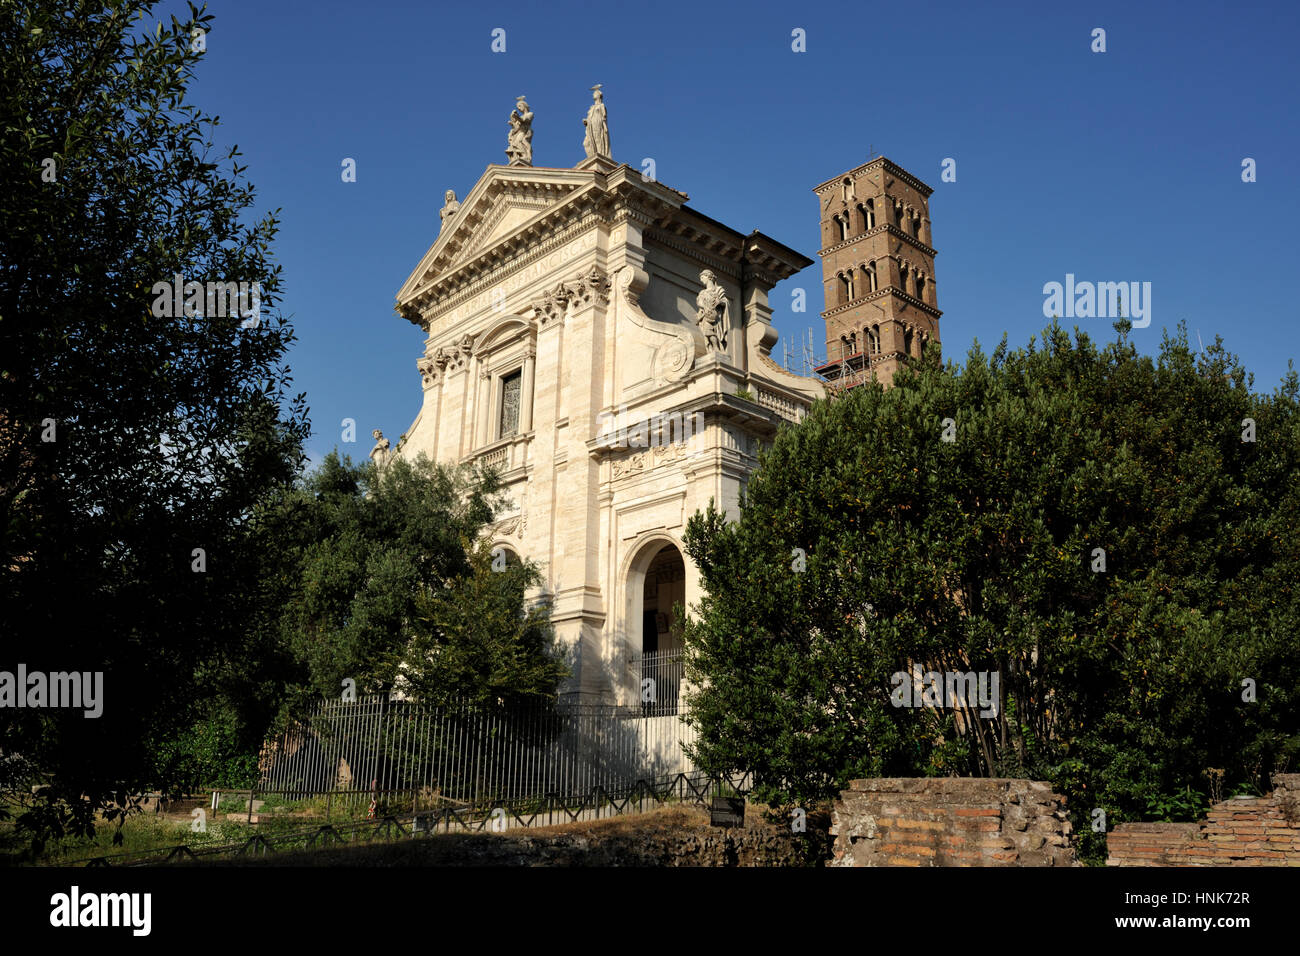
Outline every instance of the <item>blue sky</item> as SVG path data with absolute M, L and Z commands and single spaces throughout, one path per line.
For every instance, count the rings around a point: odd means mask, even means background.
M 1151 324 L 1133 336 L 1147 352 L 1181 319 L 1208 344 L 1220 333 L 1268 392 L 1298 352 L 1295 282 L 1300 186 L 1297 182 L 1300 5 L 1293 3 L 1014 4 L 710 3 L 293 3 L 276 0 L 217 0 L 208 7 L 216 17 L 191 101 L 222 118 L 221 142 L 239 144 L 262 211 L 280 208 L 283 226 L 274 250 L 284 269 L 284 311 L 292 315 L 299 339 L 288 361 L 311 406 L 314 460 L 339 443 L 342 418 L 356 419 L 358 442 L 340 449 L 364 457 L 375 426 L 395 441 L 419 411 L 422 332 L 393 313 L 394 294 L 435 238 L 444 189 L 464 197 L 490 163 L 504 162 L 508 115 L 520 93 L 534 110 L 534 163 L 568 167 L 582 160 L 582 121 L 594 82 L 604 84 L 614 158 L 637 167 L 651 156 L 661 182 L 689 193 L 691 206 L 745 233 L 756 228 L 815 258 L 819 242 L 815 185 L 881 152 L 931 185 L 937 289 L 945 356 L 960 359 L 976 337 L 990 349 L 1005 333 L 1019 346 L 1045 326 L 1043 285 L 1072 273 L 1078 280 L 1151 282 Z M 822 343 L 819 264 L 780 285 L 772 294 L 777 329 L 793 343 L 811 326 Z M 1110 339 L 1110 319 L 1068 321 Z M 809 311 L 789 311 L 794 287 L 808 289 Z M 492 30 L 506 29 L 506 53 L 491 52 Z M 792 52 L 791 31 L 806 30 L 807 53 Z M 342 182 L 343 158 L 356 159 L 357 182 Z M 940 182 L 943 159 L 956 160 L 956 182 Z M 1241 182 L 1245 157 L 1257 162 L 1257 182 Z M 1106 53 L 1090 51 L 1096 27 L 1106 30 Z

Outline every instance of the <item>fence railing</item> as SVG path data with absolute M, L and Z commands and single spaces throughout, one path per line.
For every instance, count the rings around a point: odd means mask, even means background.
M 299 726 L 266 744 L 258 789 L 305 797 L 340 790 L 413 791 L 422 795 L 423 806 L 477 807 L 486 803 L 556 794 L 569 795 L 622 786 L 638 779 L 663 777 L 692 769 L 682 747 L 694 740 L 694 731 L 677 717 L 608 706 L 584 706 L 559 709 L 547 706 L 441 706 L 374 696 L 353 701 L 321 701 Z
M 682 650 L 668 650 L 632 654 L 628 661 L 629 674 L 643 716 L 676 716 L 679 712 L 684 666 Z
M 314 849 L 336 845 L 421 838 L 439 833 L 496 831 L 595 820 L 642 812 L 670 804 L 707 807 L 715 795 L 746 795 L 752 788 L 752 776 L 747 773 L 713 777 L 697 771 L 674 774 L 658 780 L 640 780 L 621 788 L 596 787 L 588 793 L 517 801 L 503 801 L 474 808 L 448 807 L 406 815 L 384 815 L 368 821 L 327 822 L 274 833 L 257 833 L 233 843 L 165 846 L 142 851 L 94 857 L 83 861 L 88 867 L 137 866 L 238 857 Z

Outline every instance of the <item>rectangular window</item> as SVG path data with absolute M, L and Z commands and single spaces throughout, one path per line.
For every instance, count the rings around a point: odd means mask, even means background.
M 518 431 L 520 414 L 522 370 L 518 370 L 502 378 L 502 387 L 498 438 L 503 438 L 515 435 Z

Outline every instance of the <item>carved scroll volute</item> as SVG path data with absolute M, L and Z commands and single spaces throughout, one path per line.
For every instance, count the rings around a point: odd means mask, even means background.
M 616 277 L 616 282 L 619 292 L 629 304 L 639 310 L 639 300 L 640 296 L 648 285 L 649 275 L 643 270 L 633 265 L 628 265 L 620 269 Z
M 655 380 L 665 384 L 683 380 L 694 366 L 697 359 L 707 353 L 708 345 L 704 335 L 695 324 L 664 322 L 648 316 L 640 307 L 639 299 L 649 282 L 649 274 L 634 265 L 627 265 L 617 273 L 616 287 L 633 323 L 649 330 L 673 337 L 656 348 L 652 364 Z
M 748 324 L 745 330 L 746 337 L 763 355 L 768 356 L 778 340 L 778 332 L 771 323 L 755 319 Z

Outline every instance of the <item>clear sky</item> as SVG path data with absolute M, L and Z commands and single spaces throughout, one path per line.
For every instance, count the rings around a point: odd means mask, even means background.
M 444 189 L 465 197 L 489 163 L 503 163 L 509 113 L 521 93 L 534 111 L 534 163 L 568 167 L 582 160 L 582 122 L 595 82 L 604 85 L 614 159 L 637 167 L 653 157 L 659 181 L 690 194 L 690 206 L 743 232 L 758 229 L 815 259 L 819 244 L 817 201 L 811 187 L 865 161 L 874 148 L 929 184 L 943 353 L 960 360 L 974 338 L 991 350 L 1005 333 L 1018 346 L 1045 326 L 1043 284 L 1063 280 L 1151 282 L 1151 326 L 1133 333 L 1140 348 L 1155 352 L 1163 330 L 1185 319 L 1193 340 L 1221 335 L 1269 392 L 1298 352 L 1296 295 L 1300 61 L 1300 3 L 1161 2 L 864 4 L 819 2 L 473 3 L 217 0 L 208 6 L 216 17 L 191 100 L 222 119 L 221 142 L 240 144 L 262 210 L 280 208 L 283 223 L 274 251 L 284 267 L 284 303 L 300 338 L 288 361 L 312 408 L 314 460 L 339 443 L 341 419 L 357 420 L 357 443 L 340 449 L 364 458 L 376 426 L 395 442 L 419 411 L 422 332 L 393 313 L 394 295 L 436 237 Z M 812 326 L 823 343 L 820 263 L 779 285 L 771 297 L 781 338 L 795 342 Z M 1066 320 L 1109 340 L 1111 319 Z M 807 289 L 808 312 L 790 312 L 795 287 Z M 343 159 L 356 159 L 357 182 L 342 182 Z M 491 52 L 493 29 L 506 30 L 506 52 Z M 1256 160 L 1257 182 L 1242 182 L 1242 161 Z M 955 159 L 956 182 L 941 182 L 942 162 Z M 1106 52 L 1092 53 L 1094 28 L 1105 29 Z M 791 50 L 794 29 L 806 31 L 806 53 Z

